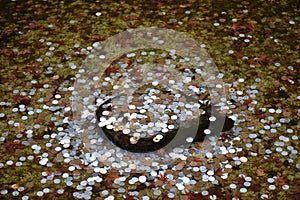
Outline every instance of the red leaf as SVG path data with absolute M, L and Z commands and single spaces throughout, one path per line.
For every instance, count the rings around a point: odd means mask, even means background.
M 281 186 L 285 185 L 286 184 L 283 177 L 276 177 L 275 180 L 275 182 Z
M 10 50 L 6 48 L 2 49 L 0 51 L 1 54 L 8 55 L 10 54 Z
M 128 194 L 127 194 L 125 198 L 125 200 L 134 200 L 134 198 Z
M 34 20 L 29 24 L 29 28 L 32 29 L 37 29 L 41 26 L 40 25 L 36 20 Z
M 162 174 L 160 172 L 159 177 L 158 179 L 162 181 L 165 181 L 166 179 L 166 177 Z
M 140 17 L 135 15 L 129 15 L 131 16 L 127 16 L 123 17 L 123 20 L 126 21 L 131 21 L 140 19 Z

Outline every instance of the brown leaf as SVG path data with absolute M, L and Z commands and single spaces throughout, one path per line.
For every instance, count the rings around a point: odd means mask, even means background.
M 120 177 L 118 172 L 114 171 L 111 171 L 104 180 L 104 182 L 107 187 L 111 187 L 113 182 L 114 182 L 114 180 Z
M 178 163 L 175 168 L 175 170 L 179 171 L 183 169 L 184 165 L 185 165 L 183 161 L 179 163 Z
M 133 197 L 128 194 L 127 194 L 125 198 L 125 200 L 135 200 L 135 198 Z
M 285 185 L 286 184 L 283 177 L 276 177 L 275 180 L 275 182 L 281 186 Z
M 34 184 L 33 182 L 30 182 L 26 183 L 25 187 L 30 188 L 31 188 L 35 185 Z
M 158 180 L 154 182 L 154 185 L 158 187 L 162 186 L 163 185 L 163 181 L 159 180 Z
M 12 153 L 16 152 L 17 149 L 24 149 L 25 147 L 26 146 L 22 144 L 21 145 L 19 141 L 8 141 L 10 142 L 6 142 L 4 145 L 4 146 L 7 150 L 8 152 Z
M 256 172 L 258 176 L 264 176 L 265 175 L 264 170 L 264 169 L 260 167 L 258 168 L 257 168 Z
M 1 49 L 0 52 L 0 53 L 5 55 L 9 55 L 11 51 L 9 50 L 11 49 L 3 48 L 5 49 Z
M 16 54 L 19 55 L 23 55 L 31 53 L 32 52 L 28 49 L 27 49 L 20 51 Z
M 41 26 L 40 25 L 36 20 L 34 20 L 29 24 L 29 28 L 32 29 L 37 29 Z
M 11 187 L 12 189 L 17 190 L 18 190 L 18 189 L 20 186 L 18 183 L 17 184 L 13 184 Z
M 126 21 L 130 21 L 137 20 L 141 18 L 140 16 L 132 15 L 128 16 L 123 17 L 123 20 Z

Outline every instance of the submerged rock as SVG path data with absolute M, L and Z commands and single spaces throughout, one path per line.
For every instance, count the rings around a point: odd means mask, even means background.
M 158 150 L 166 146 L 172 142 L 172 146 L 180 145 L 187 141 L 188 136 L 184 134 L 193 131 L 197 130 L 192 140 L 189 140 L 189 144 L 196 142 L 203 142 L 207 134 L 204 130 L 208 130 L 210 124 L 211 110 L 211 105 L 201 105 L 202 113 L 199 118 L 193 119 L 184 124 L 184 128 L 180 127 L 180 123 L 177 121 L 174 122 L 174 128 L 170 129 L 166 132 L 162 131 L 158 131 L 153 134 L 146 137 L 140 137 L 137 132 L 138 136 L 126 133 L 124 130 L 124 127 L 107 126 L 103 125 L 100 127 L 107 138 L 114 144 L 119 147 L 123 149 L 131 152 L 142 153 L 150 152 Z M 106 114 L 105 112 L 111 111 L 112 107 L 111 101 L 115 98 L 112 98 L 102 103 L 96 111 L 96 115 L 99 123 L 101 122 L 101 117 L 103 117 L 103 113 Z M 226 116 L 222 130 L 223 131 L 228 131 L 233 127 L 234 121 Z M 225 117 L 220 115 L 218 116 L 214 116 L 216 120 Z M 179 128 L 181 130 L 178 132 Z

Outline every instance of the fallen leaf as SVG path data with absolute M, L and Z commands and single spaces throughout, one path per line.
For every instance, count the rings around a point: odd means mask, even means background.
M 264 170 L 263 168 L 259 167 L 256 171 L 257 175 L 260 176 L 264 176 L 265 175 Z
M 185 165 L 184 162 L 181 162 L 177 164 L 175 168 L 175 170 L 179 171 L 183 169 L 184 165 Z
M 275 180 L 275 182 L 281 186 L 285 185 L 286 184 L 283 177 L 276 177 Z

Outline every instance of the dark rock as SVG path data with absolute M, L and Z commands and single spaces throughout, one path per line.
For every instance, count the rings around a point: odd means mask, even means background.
M 175 129 L 166 133 L 159 132 L 153 136 L 146 138 L 140 138 L 136 144 L 131 144 L 130 139 L 131 135 L 127 135 L 122 133 L 122 131 L 116 131 L 102 127 L 103 132 L 110 141 L 117 146 L 125 150 L 132 152 L 143 153 L 155 151 L 160 149 L 168 145 L 172 140 L 172 147 L 183 144 L 188 136 L 183 135 L 179 135 L 174 142 L 176 134 L 177 136 L 178 129 Z M 194 131 L 197 127 L 197 133 L 194 138 L 193 142 L 200 142 L 204 141 L 206 135 L 203 131 L 208 128 L 210 124 L 209 118 L 211 115 L 210 111 L 210 107 L 204 108 L 206 107 L 200 107 L 206 109 L 206 114 L 202 115 L 201 116 L 197 125 L 195 122 L 193 122 L 197 120 L 192 121 L 190 127 L 183 130 L 187 133 Z M 222 131 L 227 131 L 233 127 L 234 121 L 226 116 L 224 124 Z M 97 119 L 99 120 L 104 110 L 101 106 L 109 102 L 112 100 L 109 100 L 100 105 L 96 112 Z M 164 135 L 163 139 L 158 142 L 154 142 L 153 139 L 158 134 Z M 217 120 L 223 116 L 216 116 Z M 178 123 L 177 126 L 178 128 Z

